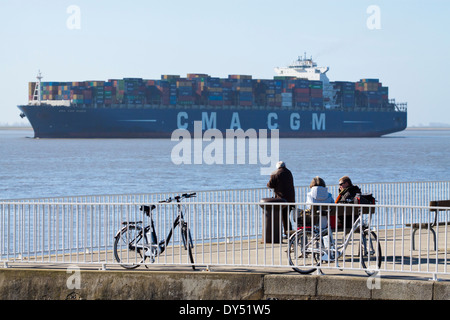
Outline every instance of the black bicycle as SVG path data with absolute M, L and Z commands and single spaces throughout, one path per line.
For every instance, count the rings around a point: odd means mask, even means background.
M 173 223 L 172 227 L 164 240 L 158 241 L 157 235 L 155 229 L 152 212 L 157 207 L 154 205 L 144 205 L 139 208 L 150 218 L 150 225 L 144 227 L 142 221 L 128 222 L 122 222 L 123 226 L 118 232 L 115 237 L 114 246 L 114 255 L 117 262 L 123 267 L 127 269 L 133 269 L 144 263 L 148 257 L 153 264 L 156 258 L 166 250 L 176 227 L 180 225 L 181 231 L 181 238 L 183 243 L 184 249 L 188 251 L 189 260 L 194 271 L 195 269 L 193 255 L 193 243 L 191 234 L 187 223 L 184 218 L 181 201 L 183 199 L 195 197 L 197 193 L 187 193 L 160 201 L 158 203 L 169 203 L 173 201 L 177 201 L 177 210 L 178 214 Z

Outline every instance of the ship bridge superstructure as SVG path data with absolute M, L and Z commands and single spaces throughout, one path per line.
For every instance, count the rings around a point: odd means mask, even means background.
M 324 108 L 334 108 L 338 107 L 336 100 L 336 93 L 326 74 L 329 70 L 329 67 L 318 67 L 316 62 L 313 61 L 312 57 L 309 58 L 308 59 L 305 52 L 304 57 L 299 56 L 298 59 L 286 67 L 279 67 L 273 68 L 278 76 L 291 77 L 295 77 L 301 79 L 306 79 L 310 81 L 321 81 L 323 85 Z
M 318 67 L 312 58 L 307 58 L 305 53 L 304 57 L 299 56 L 298 59 L 291 64 L 286 67 L 278 67 L 274 68 L 274 69 L 278 76 L 295 77 L 305 79 L 312 81 L 321 81 L 325 84 L 330 82 L 326 74 L 330 69 L 327 67 Z

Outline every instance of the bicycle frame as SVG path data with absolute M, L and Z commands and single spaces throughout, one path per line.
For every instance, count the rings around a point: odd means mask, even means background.
M 178 225 L 183 225 L 184 221 L 182 214 L 182 212 L 179 207 L 179 209 L 178 214 L 176 218 L 173 223 L 172 227 L 164 240 L 162 240 L 158 243 L 157 235 L 155 229 L 154 222 L 151 212 L 150 215 L 150 225 L 149 225 L 143 229 L 144 235 L 147 239 L 147 242 L 152 245 L 152 246 L 157 245 L 158 251 L 158 253 L 163 253 L 165 250 L 167 245 L 170 241 L 172 237 L 173 233 L 175 229 Z M 150 230 L 150 239 L 147 238 L 148 233 Z
M 352 228 L 346 237 L 344 243 L 338 246 L 333 249 L 329 246 L 328 248 L 324 248 L 323 243 L 323 238 L 324 234 L 323 229 L 316 232 L 315 236 L 310 240 L 310 244 L 311 243 L 316 240 L 320 239 L 321 246 L 318 248 L 311 248 L 309 252 L 312 253 L 324 254 L 335 253 L 335 256 L 328 261 L 334 261 L 338 259 L 342 256 L 351 240 L 353 239 L 353 235 L 358 228 L 362 228 L 361 233 L 367 228 L 361 223 L 362 219 L 362 215 L 359 215 L 352 226 Z
M 362 230 L 360 231 L 364 231 L 365 229 L 364 225 L 361 223 L 362 219 L 362 215 L 360 214 L 358 218 L 355 221 L 352 227 L 352 228 L 345 239 L 344 243 L 342 244 L 338 247 L 340 254 L 340 257 L 347 247 L 350 241 L 353 237 L 352 237 L 356 230 L 361 227 Z M 342 248 L 342 251 L 340 251 L 341 250 Z
M 151 246 L 157 246 L 158 254 L 162 253 L 166 250 L 166 245 L 171 241 L 172 236 L 175 229 L 179 224 L 182 229 L 183 233 L 187 227 L 187 224 L 184 219 L 181 202 L 179 196 L 174 198 L 177 202 L 177 210 L 178 214 L 173 223 L 172 227 L 167 235 L 165 239 L 158 242 L 157 234 L 156 234 L 152 211 L 157 207 L 144 206 L 144 211 L 149 217 L 150 219 L 150 224 L 143 229 L 143 235 Z M 172 200 L 170 197 L 168 200 L 160 201 L 163 202 L 171 202 Z M 140 246 L 137 246 L 137 248 L 144 248 L 144 244 Z M 186 245 L 185 241 L 182 237 L 185 249 L 187 244 Z M 150 239 L 148 239 L 148 234 L 150 230 Z M 149 212 L 145 212 L 147 210 Z
M 361 265 L 369 276 L 374 275 L 381 266 L 382 256 L 381 248 L 375 231 L 370 230 L 370 220 L 368 225 L 363 217 L 362 211 L 358 214 L 348 234 L 343 233 L 345 237 L 342 244 L 338 245 L 333 238 L 333 231 L 328 222 L 327 227 L 323 228 L 319 226 L 311 224 L 311 227 L 301 228 L 289 237 L 288 254 L 289 263 L 294 270 L 302 274 L 308 274 L 318 269 L 321 273 L 321 268 L 326 266 L 321 263 L 325 262 L 329 263 L 334 262 L 339 269 L 338 261 L 345 253 L 350 241 L 354 242 L 354 234 L 360 228 L 359 256 Z M 307 263 L 305 259 L 311 254 L 311 264 Z M 304 264 L 299 264 L 297 259 L 303 259 Z M 328 238 L 328 243 L 324 240 Z M 353 249 L 351 255 L 354 256 Z M 315 221 L 312 217 L 311 221 Z M 339 231 L 336 228 L 335 232 Z

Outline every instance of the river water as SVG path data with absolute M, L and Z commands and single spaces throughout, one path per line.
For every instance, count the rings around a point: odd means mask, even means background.
M 183 142 L 166 139 L 34 139 L 32 130 L 0 130 L 0 199 L 13 199 L 84 195 L 198 191 L 265 187 L 270 176 L 261 174 L 261 169 L 267 167 L 258 156 L 257 163 L 251 162 L 248 154 L 254 151 L 248 144 L 245 148 L 246 157 L 241 165 L 237 159 L 238 151 L 233 161 L 209 164 L 205 156 L 200 159 L 201 164 L 193 164 L 196 150 L 192 150 L 191 164 L 186 162 L 178 164 L 173 152 L 181 148 Z M 308 185 L 314 176 L 319 175 L 329 184 L 336 184 L 341 176 L 349 175 L 355 184 L 371 182 L 437 181 L 450 179 L 450 130 L 408 130 L 378 138 L 280 139 L 278 149 L 267 143 L 268 153 L 274 166 L 279 157 L 293 173 L 296 186 Z M 211 150 L 212 142 L 200 141 L 200 154 L 206 155 Z M 227 150 L 223 148 L 225 160 Z M 222 151 L 216 147 L 215 152 Z

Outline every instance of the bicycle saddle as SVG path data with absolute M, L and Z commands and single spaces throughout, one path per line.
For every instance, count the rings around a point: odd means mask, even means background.
M 155 205 L 147 206 L 149 205 L 144 205 L 140 207 L 140 210 L 144 212 L 147 216 L 149 216 L 150 212 L 156 208 L 156 206 Z

